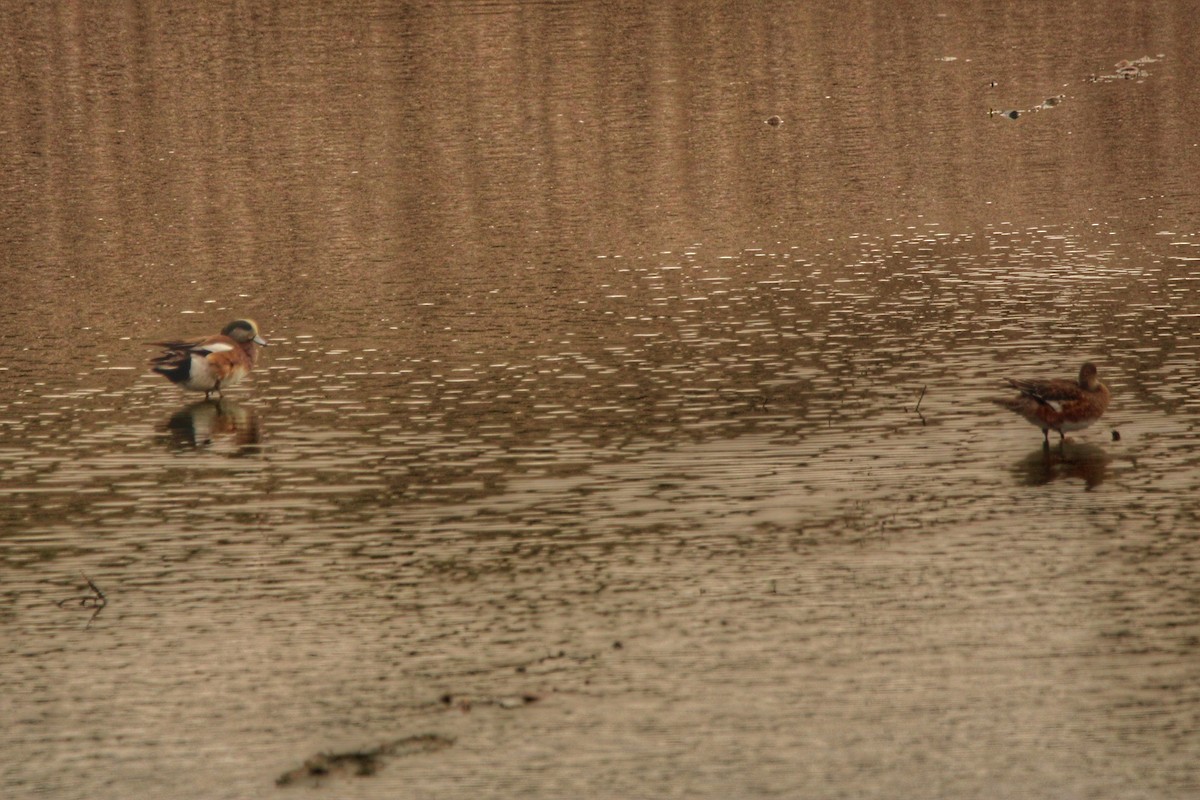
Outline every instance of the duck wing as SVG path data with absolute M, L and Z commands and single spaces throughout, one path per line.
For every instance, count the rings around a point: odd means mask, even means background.
M 155 342 L 150 342 L 151 345 L 163 348 L 164 352 L 150 360 L 152 364 L 172 364 L 189 359 L 194 355 L 206 356 L 216 353 L 232 351 L 238 345 L 233 340 L 226 336 L 218 335 L 189 340 L 175 340 Z
M 1031 398 L 1043 405 L 1050 405 L 1059 411 L 1063 404 L 1079 400 L 1084 397 L 1084 392 L 1077 382 L 1060 379 L 1039 379 L 1023 380 L 1010 378 L 1006 381 L 1024 396 Z

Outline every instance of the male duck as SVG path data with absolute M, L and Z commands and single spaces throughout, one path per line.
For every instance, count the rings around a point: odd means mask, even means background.
M 1050 429 L 1058 432 L 1061 441 L 1065 439 L 1065 432 L 1084 429 L 1103 416 L 1110 399 L 1110 391 L 1098 379 L 1097 369 L 1093 363 L 1085 363 L 1081 367 L 1077 381 L 1058 379 L 1004 379 L 1021 393 L 1014 398 L 996 399 L 995 403 L 1016 413 L 1043 430 L 1044 444 L 1048 446 Z
M 253 320 L 244 319 L 231 322 L 223 328 L 220 334 L 193 340 L 156 342 L 150 343 L 165 348 L 164 352 L 151 360 L 152 369 L 187 390 L 204 392 L 207 400 L 214 391 L 220 396 L 222 389 L 238 382 L 250 372 L 254 365 L 257 353 L 256 345 L 266 346 L 267 342 L 260 336 L 257 325 Z

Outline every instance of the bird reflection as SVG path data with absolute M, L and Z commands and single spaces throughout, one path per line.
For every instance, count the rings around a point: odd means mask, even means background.
M 176 412 L 166 421 L 163 427 L 168 445 L 175 450 L 188 450 L 210 447 L 219 440 L 231 440 L 240 454 L 257 451 L 262 438 L 262 427 L 256 412 L 227 399 L 198 401 Z
M 1089 444 L 1067 443 L 1062 447 L 1040 448 L 1019 462 L 1015 471 L 1022 475 L 1027 485 L 1043 485 L 1059 479 L 1079 478 L 1084 481 L 1089 490 L 1103 483 L 1107 476 L 1107 471 L 1111 458 L 1103 448 Z

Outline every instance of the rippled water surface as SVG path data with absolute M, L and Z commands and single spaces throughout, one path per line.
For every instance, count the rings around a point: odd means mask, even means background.
M 1 59 L 0 326 L 0 795 L 6 798 L 503 797 L 1191 798 L 1200 795 L 1200 141 L 1194 121 L 1198 28 L 1187 4 L 806 3 L 802 4 L 297 4 L 16 5 L 0 21 L 9 49 Z M 209 403 L 148 372 L 149 342 L 212 333 L 237 317 L 254 317 L 270 342 L 250 380 Z M 1071 377 L 1093 360 L 1114 398 L 1101 422 L 1043 450 L 1041 432 L 992 404 L 1006 377 Z

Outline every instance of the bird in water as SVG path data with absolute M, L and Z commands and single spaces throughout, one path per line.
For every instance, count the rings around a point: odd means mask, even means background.
M 186 390 L 204 392 L 206 400 L 215 392 L 220 396 L 223 389 L 239 382 L 251 371 L 256 361 L 257 346 L 267 346 L 254 320 L 242 319 L 231 322 L 223 328 L 220 334 L 192 340 L 153 342 L 151 344 L 164 348 L 164 352 L 151 360 L 152 369 Z
M 1044 446 L 1049 447 L 1049 433 L 1051 429 L 1059 433 L 1061 445 L 1066 432 L 1084 429 L 1100 418 L 1108 406 L 1110 395 L 1108 388 L 1099 381 L 1096 365 L 1086 362 L 1081 367 L 1077 381 L 1061 379 L 1005 379 L 1009 385 L 1018 390 L 1017 397 L 993 400 L 996 404 L 1016 413 L 1044 432 Z

